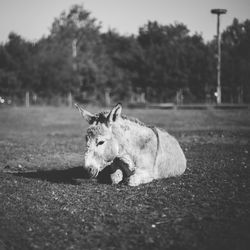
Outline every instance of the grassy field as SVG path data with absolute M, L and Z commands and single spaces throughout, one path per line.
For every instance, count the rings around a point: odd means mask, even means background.
M 134 188 L 123 185 L 113 186 L 99 183 L 95 180 L 86 178 L 86 174 L 83 169 L 84 132 L 87 126 L 74 108 L 33 107 L 28 109 L 22 108 L 0 108 L 0 249 L 201 249 L 249 249 L 250 245 L 250 130 L 250 110 L 124 110 L 124 113 L 138 118 L 144 122 L 165 128 L 178 139 L 185 152 L 188 162 L 188 168 L 182 177 L 159 180 Z M 95 107 L 91 111 L 98 111 Z

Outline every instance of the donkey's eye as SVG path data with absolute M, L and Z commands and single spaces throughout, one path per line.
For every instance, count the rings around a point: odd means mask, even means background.
M 98 141 L 97 144 L 97 146 L 99 146 L 103 144 L 104 144 L 105 141 Z

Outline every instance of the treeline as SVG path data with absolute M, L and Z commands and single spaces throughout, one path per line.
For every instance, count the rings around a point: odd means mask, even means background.
M 112 101 L 138 101 L 161 102 L 176 101 L 177 95 L 182 102 L 214 102 L 216 87 L 216 40 L 206 43 L 200 34 L 191 35 L 188 29 L 184 24 L 162 25 L 156 22 L 149 22 L 140 28 L 137 36 L 124 36 L 112 30 L 105 33 L 100 31 L 100 26 L 95 18 L 80 5 L 75 5 L 67 13 L 63 12 L 52 24 L 49 36 L 34 42 L 26 41 L 16 33 L 10 33 L 8 41 L 0 46 L 0 95 L 15 102 L 23 100 L 26 92 L 30 92 L 30 99 L 35 103 L 44 103 L 59 102 L 64 97 L 71 95 L 79 101 L 103 104 Z M 250 20 L 241 23 L 235 18 L 233 22 L 222 34 L 222 102 L 250 102 Z

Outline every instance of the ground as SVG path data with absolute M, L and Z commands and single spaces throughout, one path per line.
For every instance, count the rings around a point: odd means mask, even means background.
M 201 249 L 249 249 L 250 245 L 250 141 L 250 110 L 124 110 L 125 114 L 136 117 L 147 123 L 165 128 L 178 139 L 187 157 L 188 167 L 184 175 L 180 177 L 158 180 L 136 187 L 131 187 L 124 185 L 110 185 L 99 183 L 93 179 L 88 179 L 83 169 L 84 132 L 87 126 L 75 109 L 46 107 L 16 108 L 0 108 L 0 249 Z

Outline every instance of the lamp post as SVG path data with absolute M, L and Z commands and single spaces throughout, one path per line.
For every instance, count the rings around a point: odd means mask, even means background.
M 221 45 L 220 28 L 220 15 L 222 14 L 226 14 L 227 10 L 225 9 L 212 9 L 211 12 L 212 14 L 216 14 L 217 16 L 217 47 L 218 51 L 217 58 L 217 97 L 217 104 L 221 104 Z

